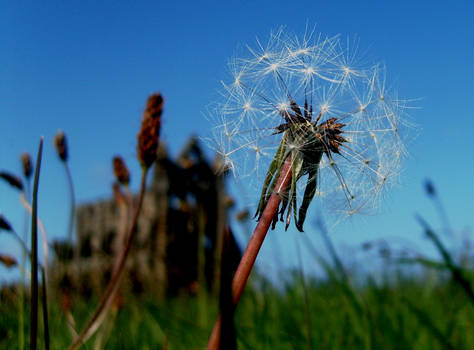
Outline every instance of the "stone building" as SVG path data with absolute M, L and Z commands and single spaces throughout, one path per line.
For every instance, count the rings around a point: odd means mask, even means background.
M 232 202 L 225 193 L 223 176 L 217 175 L 215 170 L 217 159 L 213 165 L 204 159 L 197 140 L 193 137 L 184 148 L 176 160 L 170 160 L 164 146 L 160 146 L 159 155 L 149 182 L 139 219 L 137 232 L 127 264 L 127 276 L 124 286 L 133 292 L 150 291 L 158 296 L 175 295 L 181 292 L 195 292 L 204 288 L 214 292 L 218 286 L 221 264 L 221 252 L 227 209 Z M 110 199 L 82 205 L 77 209 L 77 234 L 71 266 L 66 269 L 74 284 L 85 292 L 103 289 L 108 280 L 115 256 L 120 248 L 124 237 L 127 218 L 127 207 L 116 200 Z M 230 249 L 228 253 L 234 269 L 240 257 L 240 251 L 233 236 L 230 234 Z

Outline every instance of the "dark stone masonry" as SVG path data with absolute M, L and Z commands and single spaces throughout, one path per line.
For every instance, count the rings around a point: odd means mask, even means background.
M 231 201 L 225 191 L 223 175 L 217 175 L 218 158 L 212 165 L 204 159 L 198 141 L 192 137 L 175 161 L 169 159 L 164 146 L 160 146 L 159 154 L 147 189 L 138 223 L 138 231 L 126 266 L 127 272 L 122 288 L 135 293 L 151 292 L 161 298 L 182 293 L 195 293 L 204 288 L 209 291 L 217 291 L 221 267 L 221 257 L 227 208 L 231 205 Z M 53 280 L 83 294 L 99 292 L 104 289 L 110 275 L 115 256 L 120 249 L 126 233 L 124 229 L 128 221 L 127 207 L 113 199 L 82 205 L 77 209 L 77 235 L 72 258 L 67 260 L 55 259 L 52 270 Z M 240 251 L 233 236 L 230 234 L 230 248 L 227 252 L 234 270 L 240 257 Z

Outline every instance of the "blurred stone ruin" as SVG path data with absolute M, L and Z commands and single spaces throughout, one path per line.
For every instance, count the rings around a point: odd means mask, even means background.
M 219 287 L 224 230 L 228 208 L 233 205 L 232 199 L 227 195 L 224 185 L 224 175 L 219 175 L 216 170 L 221 165 L 218 158 L 211 164 L 204 158 L 197 138 L 191 138 L 175 160 L 170 159 L 164 145 L 160 145 L 158 157 L 147 189 L 138 223 L 138 232 L 126 265 L 127 273 L 121 288 L 128 292 L 137 293 L 150 292 L 160 298 L 187 293 L 195 294 L 204 290 L 216 292 Z M 64 292 L 74 291 L 83 296 L 101 293 L 107 284 L 116 255 L 120 248 L 124 212 L 116 200 L 108 199 L 82 205 L 78 207 L 76 218 L 76 240 L 72 247 L 65 243 L 56 242 L 52 245 L 56 253 L 50 276 L 53 286 Z M 227 246 L 226 256 L 230 257 L 231 268 L 235 270 L 241 253 L 232 233 Z

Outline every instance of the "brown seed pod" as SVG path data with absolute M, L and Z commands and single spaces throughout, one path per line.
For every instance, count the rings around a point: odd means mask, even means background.
M 31 157 L 29 154 L 29 153 L 24 152 L 26 153 L 22 153 L 20 157 L 22 165 L 23 173 L 24 177 L 28 179 L 31 177 L 33 170 L 33 162 Z
M 236 214 L 236 220 L 240 222 L 248 220 L 250 218 L 250 214 L 248 210 L 247 209 L 243 209 L 245 210 L 242 210 Z
M 8 268 L 9 268 L 13 267 L 17 265 L 17 262 L 15 258 L 9 255 L 6 255 L 0 254 L 0 262 Z
M 53 141 L 55 147 L 58 155 L 60 159 L 65 163 L 68 159 L 68 149 L 66 136 L 63 131 L 58 131 L 58 132 L 54 138 Z
M 141 165 L 147 170 L 154 162 L 156 160 L 161 126 L 161 116 L 163 109 L 164 100 L 160 93 L 157 93 L 152 95 L 148 98 L 146 108 L 144 113 L 140 130 L 138 136 L 138 159 Z
M 10 185 L 16 188 L 21 191 L 23 191 L 23 184 L 21 180 L 18 176 L 12 174 L 4 171 L 0 171 L 0 178 L 4 180 L 10 184 L 8 185 Z
M 8 231 L 12 231 L 12 228 L 8 221 L 0 214 L 0 229 L 2 229 Z
M 113 161 L 113 168 L 116 179 L 119 183 L 127 187 L 130 181 L 130 174 L 128 169 L 122 157 L 118 156 L 114 156 Z

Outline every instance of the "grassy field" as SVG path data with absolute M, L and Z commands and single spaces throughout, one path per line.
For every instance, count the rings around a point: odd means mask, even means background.
M 288 272 L 284 280 L 277 289 L 273 284 L 256 274 L 246 291 L 235 315 L 235 326 L 238 349 L 474 349 L 474 308 L 472 300 L 464 288 L 449 273 L 427 267 L 417 274 L 402 273 L 396 269 L 375 280 L 368 276 L 359 287 L 354 287 L 339 270 L 321 260 L 326 269 L 327 277 L 318 279 L 306 278 L 304 282 L 298 271 Z M 218 311 L 218 306 L 215 298 L 186 296 L 170 299 L 160 304 L 150 295 L 140 297 L 129 295 L 122 297 L 121 305 L 112 309 L 101 330 L 86 345 L 83 349 L 204 349 Z M 0 349 L 16 349 L 18 341 L 18 294 L 4 289 L 1 301 L 2 316 L 0 320 Z M 64 349 L 70 344 L 72 337 L 68 329 L 66 319 L 57 300 L 51 300 L 50 317 L 51 349 Z M 96 301 L 75 299 L 72 304 L 72 312 L 78 325 L 83 325 Z M 42 349 L 42 339 L 39 344 Z

